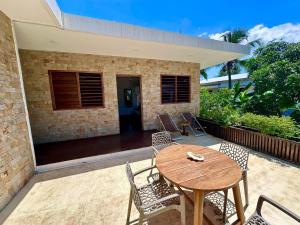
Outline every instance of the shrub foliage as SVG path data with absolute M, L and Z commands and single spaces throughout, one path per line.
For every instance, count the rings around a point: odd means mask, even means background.
M 235 123 L 239 115 L 238 114 L 237 110 L 235 110 L 232 105 L 231 107 L 230 101 L 232 93 L 232 91 L 228 89 L 221 89 L 213 93 L 210 93 L 207 89 L 203 88 L 201 89 L 201 93 L 200 100 L 201 98 L 200 109 L 200 116 L 207 119 L 212 120 L 222 125 L 229 126 Z
M 234 94 L 232 90 L 226 89 L 220 89 L 215 92 L 209 92 L 206 88 L 201 88 L 200 95 L 201 102 L 200 103 L 200 117 L 206 119 L 214 121 L 224 126 L 238 125 L 242 125 L 255 130 L 262 133 L 275 136 L 286 138 L 296 137 L 299 136 L 300 132 L 299 126 L 295 123 L 293 119 L 286 117 L 272 116 L 258 115 L 251 113 L 247 113 L 243 114 L 241 110 L 235 108 L 234 98 L 233 96 Z
M 240 120 L 240 124 L 265 134 L 287 138 L 295 137 L 298 133 L 299 129 L 295 123 L 291 118 L 287 117 L 270 116 L 270 117 L 250 113 L 246 113 L 241 116 Z

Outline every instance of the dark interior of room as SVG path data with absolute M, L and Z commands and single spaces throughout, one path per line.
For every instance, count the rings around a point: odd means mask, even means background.
M 118 102 L 119 114 L 120 128 L 120 132 L 123 133 L 133 132 L 137 132 L 142 130 L 141 115 L 141 106 L 140 83 L 140 77 L 117 77 L 117 82 Z

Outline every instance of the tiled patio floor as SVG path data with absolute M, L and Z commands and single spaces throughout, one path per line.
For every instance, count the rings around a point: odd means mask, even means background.
M 116 157 L 112 156 L 94 163 L 42 173 L 35 175 L 25 187 L 0 215 L 0 224 L 6 216 L 5 225 L 69 225 L 73 224 L 104 225 L 125 225 L 129 191 L 129 186 L 124 169 L 124 163 L 127 161 L 137 161 L 133 165 L 134 170 L 150 165 L 150 160 L 146 159 L 150 154 L 149 148 L 139 150 L 123 152 Z M 265 194 L 300 215 L 300 169 L 294 166 L 266 157 L 252 153 L 249 160 L 249 182 L 250 204 L 245 214 L 247 218 L 254 211 L 259 194 Z M 173 211 L 148 222 L 152 225 L 179 225 L 179 213 Z M 194 144 L 199 144 L 218 149 L 221 140 L 210 136 L 197 138 L 189 137 L 185 138 L 184 142 Z M 277 225 L 288 225 L 297 224 L 279 215 L 278 212 L 266 207 L 268 209 L 263 211 L 264 215 Z M 187 225 L 192 225 L 192 208 L 187 202 Z M 133 218 L 137 218 L 137 213 L 134 209 Z M 139 182 L 145 178 L 140 177 Z M 208 208 L 208 213 L 212 213 Z
M 156 132 L 155 130 L 143 131 L 135 131 L 129 132 L 122 134 L 96 137 L 79 139 L 64 141 L 49 143 L 39 144 L 35 145 L 35 153 L 36 157 L 37 165 L 42 165 L 70 160 L 79 159 L 84 157 L 88 157 L 112 153 L 118 152 L 150 146 L 151 144 L 151 137 L 152 133 Z

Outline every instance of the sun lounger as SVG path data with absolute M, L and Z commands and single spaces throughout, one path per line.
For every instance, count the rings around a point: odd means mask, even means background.
M 172 142 L 173 141 L 177 140 L 182 139 L 182 136 L 179 129 L 178 128 L 175 123 L 169 115 L 169 114 L 165 113 L 167 114 L 158 114 L 158 118 L 160 122 L 160 124 L 162 128 L 162 130 L 170 132 L 172 138 Z
M 189 123 L 189 127 L 194 135 L 197 136 L 201 136 L 206 135 L 206 133 L 201 125 L 198 121 L 196 117 L 190 112 L 185 112 L 181 114 L 184 120 L 185 120 Z

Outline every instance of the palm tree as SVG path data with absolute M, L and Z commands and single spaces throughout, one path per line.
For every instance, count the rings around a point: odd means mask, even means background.
M 241 67 L 242 66 L 244 65 L 244 61 L 236 59 L 235 60 L 229 61 L 223 64 L 221 64 L 220 75 L 220 76 L 224 76 L 227 75 L 228 77 L 228 88 L 230 89 L 232 88 L 232 84 L 231 75 L 234 74 L 240 73 Z M 243 29 L 237 29 L 230 32 L 226 32 L 222 37 L 225 42 L 227 42 L 239 44 L 244 41 L 248 39 L 247 31 Z M 254 46 L 256 45 L 260 45 L 260 41 L 259 40 L 255 40 L 248 43 L 248 45 Z

